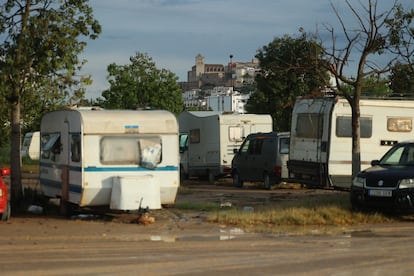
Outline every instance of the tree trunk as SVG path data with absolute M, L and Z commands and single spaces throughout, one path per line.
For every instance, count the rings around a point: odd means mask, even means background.
M 355 92 L 355 95 L 352 101 L 351 107 L 352 113 L 352 179 L 360 172 L 361 168 L 361 160 L 360 137 L 360 107 L 359 98 Z
M 20 116 L 20 101 L 16 100 L 15 102 L 11 104 L 11 149 L 10 153 L 11 169 L 11 203 L 14 204 L 19 203 L 22 198 L 23 194 L 23 189 L 21 181 L 21 139 Z

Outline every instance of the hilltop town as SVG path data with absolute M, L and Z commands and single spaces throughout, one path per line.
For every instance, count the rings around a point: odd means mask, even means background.
M 239 62 L 233 61 L 233 55 L 229 56 L 230 60 L 227 65 L 219 64 L 211 64 L 205 63 L 205 57 L 199 54 L 195 58 L 195 63 L 187 74 L 187 81 L 179 83 L 183 93 L 183 98 L 186 108 L 190 109 L 205 110 L 209 110 L 227 112 L 246 113 L 245 106 L 251 94 L 254 91 L 253 86 L 256 74 L 260 71 L 258 60 L 254 58 L 249 62 Z

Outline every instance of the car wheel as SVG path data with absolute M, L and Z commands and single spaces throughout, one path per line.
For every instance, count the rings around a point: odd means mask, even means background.
M 237 172 L 236 171 L 233 175 L 233 183 L 235 187 L 237 187 L 241 188 L 243 185 L 243 181 L 240 177 L 239 173 Z
M 270 177 L 268 173 L 265 173 L 263 177 L 263 181 L 265 189 L 270 190 L 271 188 L 271 184 Z
M 1 220 L 4 221 L 8 221 L 10 217 L 11 213 L 11 208 L 10 203 L 7 203 L 6 209 L 5 210 L 3 214 L 2 215 Z
M 351 207 L 351 211 L 354 212 L 360 212 L 364 211 L 364 209 L 360 202 L 358 201 L 352 193 L 351 191 L 350 199 Z

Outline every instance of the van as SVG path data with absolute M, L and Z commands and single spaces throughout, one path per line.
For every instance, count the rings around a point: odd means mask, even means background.
M 232 162 L 232 172 L 233 184 L 237 187 L 242 187 L 244 181 L 263 181 L 265 189 L 270 189 L 272 185 L 279 183 L 284 179 L 288 178 L 287 162 L 289 154 L 290 134 L 289 132 L 270 132 L 266 133 L 255 133 L 248 135 L 240 147 L 236 152 Z

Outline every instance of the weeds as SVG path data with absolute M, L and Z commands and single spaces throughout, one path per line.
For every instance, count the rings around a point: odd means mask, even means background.
M 346 226 L 359 224 L 378 223 L 390 222 L 397 219 L 378 213 L 368 213 L 352 212 L 347 193 L 340 195 L 331 195 L 316 197 L 304 198 L 299 200 L 280 202 L 264 206 L 257 207 L 252 211 L 247 211 L 242 208 L 233 208 L 223 209 L 219 208 L 217 204 L 210 203 L 181 205 L 176 206 L 177 209 L 186 209 L 211 211 L 207 220 L 210 222 L 256 229 L 265 228 L 268 230 L 273 227 L 288 226 Z

